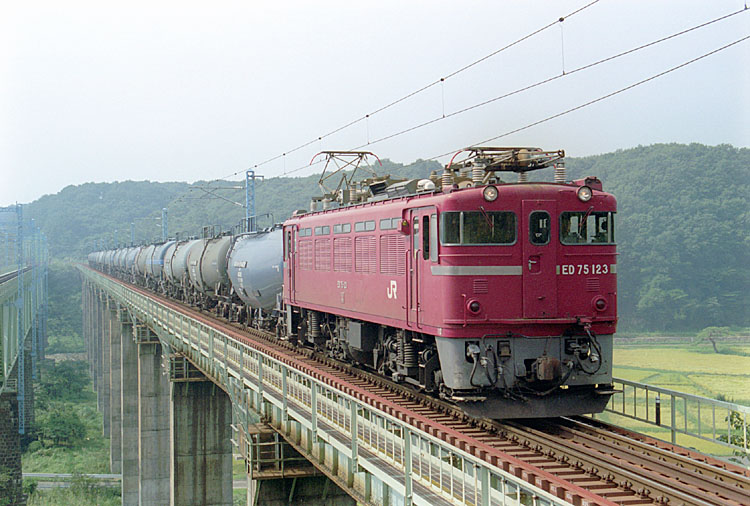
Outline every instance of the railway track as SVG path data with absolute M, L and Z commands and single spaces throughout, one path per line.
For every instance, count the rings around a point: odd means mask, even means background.
M 533 421 L 522 423 L 472 419 L 458 407 L 359 369 L 333 360 L 311 350 L 278 340 L 274 334 L 229 323 L 208 312 L 198 310 L 126 283 L 128 287 L 224 332 L 234 338 L 415 427 L 447 442 L 574 504 L 599 505 L 746 505 L 750 504 L 750 474 L 741 468 L 717 461 L 687 450 L 593 421 L 580 419 L 560 419 Z
M 578 417 L 547 420 L 525 421 L 521 423 L 505 422 L 501 430 L 505 435 L 530 447 L 539 449 L 558 460 L 564 460 L 618 484 L 664 504 L 729 505 L 746 505 L 750 503 L 750 471 L 732 465 L 687 449 L 593 420 Z

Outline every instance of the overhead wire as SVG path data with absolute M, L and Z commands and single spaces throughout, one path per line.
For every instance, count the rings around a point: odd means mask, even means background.
M 750 39 L 750 34 L 730 43 L 697 57 L 632 84 L 561 112 L 533 122 L 521 127 L 508 131 L 504 133 L 475 143 L 475 145 L 482 145 L 527 129 L 579 110 L 612 97 L 675 71 L 696 62 Z M 443 154 L 428 158 L 426 160 L 436 160 L 454 154 L 456 149 Z
M 744 8 L 653 41 L 579 67 L 566 72 L 563 67 L 562 73 L 447 114 L 443 111 L 441 116 L 379 138 L 353 148 L 355 150 L 403 135 L 441 121 L 485 106 L 509 97 L 622 57 L 732 17 L 748 10 Z M 355 124 L 404 101 L 438 84 L 444 83 L 445 79 L 452 77 L 537 34 L 573 15 L 597 3 L 600 0 L 595 0 L 547 25 L 487 55 L 464 66 L 442 78 L 420 88 L 364 116 L 352 121 L 325 134 L 274 157 L 270 158 L 252 166 L 256 168 L 284 157 L 288 154 L 308 146 Z M 483 141 L 482 143 L 490 142 L 527 129 L 583 108 L 611 97 L 662 76 L 728 48 L 747 39 L 747 37 L 734 41 L 734 42 L 638 82 L 577 106 Z M 282 176 L 293 174 L 323 162 L 321 160 L 289 170 L 283 170 Z M 243 169 L 211 181 L 219 181 L 240 174 L 247 169 Z M 435 160 L 454 153 L 450 152 L 426 159 Z M 175 202 L 182 198 L 178 197 Z
M 487 54 L 455 70 L 444 76 L 398 98 L 378 108 L 371 112 L 350 121 L 324 134 L 262 161 L 252 165 L 254 169 L 284 157 L 340 132 L 363 121 L 367 121 L 371 117 L 397 105 L 438 85 L 443 84 L 446 80 L 456 76 L 493 57 L 535 36 L 596 4 L 602 0 L 593 0 L 565 15 Z M 242 169 L 211 181 L 219 181 L 243 173 L 246 169 Z M 282 175 L 292 173 L 285 170 Z
M 501 100 L 580 72 L 667 41 L 734 16 L 746 11 L 746 9 L 740 9 L 733 12 L 655 40 L 570 70 L 489 99 L 437 117 L 370 141 L 350 149 L 356 150 L 397 137 L 445 120 L 488 105 Z M 292 170 L 286 171 L 283 175 L 291 174 L 306 169 L 310 165 L 303 165 Z

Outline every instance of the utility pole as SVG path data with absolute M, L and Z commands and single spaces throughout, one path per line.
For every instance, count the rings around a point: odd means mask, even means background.
M 256 175 L 254 170 L 246 170 L 245 191 L 245 227 L 248 232 L 256 232 L 255 193 L 255 180 L 258 179 L 262 180 L 265 177 L 261 175 Z
M 162 239 L 165 243 L 166 242 L 168 237 L 168 214 L 167 209 L 166 207 L 162 209 L 162 218 L 161 222 L 162 228 Z

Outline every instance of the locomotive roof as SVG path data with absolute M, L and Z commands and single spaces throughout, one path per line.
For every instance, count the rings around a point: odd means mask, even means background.
M 475 193 L 490 185 L 481 185 L 462 188 L 454 188 L 448 191 L 427 191 L 398 196 L 391 198 L 375 199 L 364 202 L 344 205 L 339 207 L 310 211 L 290 217 L 287 221 L 328 214 L 355 210 L 373 206 L 381 206 L 395 203 L 439 197 L 447 197 L 467 193 Z M 563 188 L 573 191 L 584 185 L 584 180 L 579 180 L 564 183 L 546 182 L 500 183 L 491 185 L 497 187 L 500 199 L 505 193 L 519 197 L 526 193 L 535 193 L 544 192 L 555 194 Z M 594 195 L 606 195 L 614 197 L 610 194 L 594 187 Z

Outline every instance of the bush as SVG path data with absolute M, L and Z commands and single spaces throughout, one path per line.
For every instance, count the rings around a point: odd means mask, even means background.
M 61 405 L 55 405 L 39 416 L 38 424 L 41 437 L 46 440 L 51 441 L 57 445 L 62 445 L 71 446 L 81 441 L 86 433 L 86 429 L 84 424 L 78 416 L 70 410 Z
M 39 397 L 42 402 L 47 401 L 78 400 L 82 393 L 89 383 L 88 368 L 87 364 L 82 361 L 64 361 L 56 363 L 46 363 L 43 367 L 41 378 L 39 382 Z

